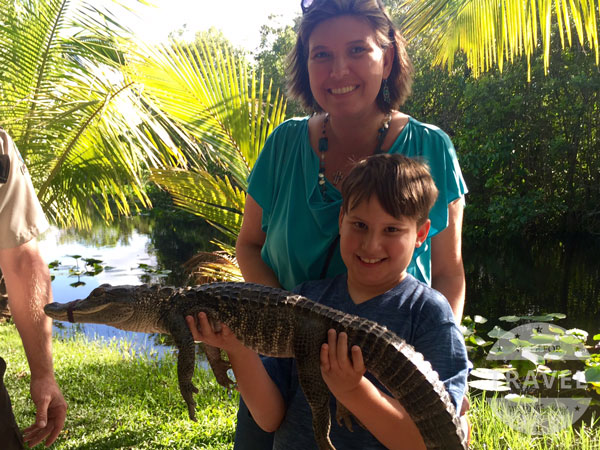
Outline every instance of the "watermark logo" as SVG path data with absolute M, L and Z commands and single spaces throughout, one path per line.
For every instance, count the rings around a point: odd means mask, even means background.
M 495 413 L 507 426 L 530 435 L 552 434 L 570 426 L 584 414 L 591 402 L 591 398 L 582 396 L 586 387 L 585 378 L 582 372 L 573 372 L 569 369 L 557 370 L 550 369 L 545 363 L 555 361 L 585 361 L 590 356 L 584 345 L 585 336 L 578 336 L 573 330 L 569 331 L 555 325 L 541 322 L 522 325 L 507 331 L 498 332 L 498 339 L 489 352 L 487 359 L 492 360 L 510 362 L 514 369 L 502 373 L 497 371 L 494 382 L 498 391 L 512 391 L 501 398 L 487 399 Z

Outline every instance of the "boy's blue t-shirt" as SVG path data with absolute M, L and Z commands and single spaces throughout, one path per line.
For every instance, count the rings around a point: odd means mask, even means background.
M 448 302 L 441 294 L 409 275 L 397 286 L 386 293 L 360 304 L 355 304 L 349 296 L 347 288 L 347 276 L 343 274 L 332 279 L 308 282 L 298 286 L 295 292 L 322 304 L 378 322 L 405 340 L 424 356 L 438 373 L 453 401 L 455 408 L 459 408 L 466 390 L 467 367 L 467 355 L 462 335 L 455 322 Z M 299 385 L 295 360 L 286 358 L 263 358 L 265 367 L 282 393 L 286 406 L 286 415 L 280 427 L 275 433 L 274 449 L 299 450 L 316 449 L 312 425 L 312 413 Z M 332 419 L 331 438 L 335 448 L 364 450 L 385 448 L 373 435 L 354 422 L 353 433 L 337 424 L 335 418 L 335 400 L 331 395 L 330 408 Z M 367 372 L 366 376 L 385 392 L 384 388 Z
M 325 199 L 321 193 L 317 181 L 320 161 L 310 145 L 308 129 L 308 118 L 288 120 L 275 129 L 268 138 L 248 180 L 248 193 L 262 207 L 262 229 L 267 235 L 262 250 L 262 258 L 273 271 L 284 288 L 290 290 L 302 282 L 319 279 L 324 266 L 328 249 L 338 234 L 338 219 L 342 199 L 339 191 L 327 181 Z M 448 226 L 448 204 L 463 196 L 467 191 L 452 143 L 447 135 L 439 128 L 410 119 L 388 152 L 421 158 L 429 165 L 432 176 L 439 191 L 438 199 L 430 213 L 431 229 L 426 242 L 416 250 L 407 272 L 431 285 L 430 239 Z M 333 277 L 346 271 L 337 244 L 325 278 Z

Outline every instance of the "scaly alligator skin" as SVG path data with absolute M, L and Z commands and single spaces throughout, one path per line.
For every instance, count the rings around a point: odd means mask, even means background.
M 198 392 L 191 380 L 195 365 L 195 348 L 193 338 L 185 321 L 185 316 L 205 312 L 214 327 L 220 322 L 227 324 L 245 345 L 264 355 L 296 358 L 300 383 L 312 410 L 315 438 L 320 449 L 334 449 L 329 438 L 330 423 L 329 398 L 330 393 L 321 375 L 319 357 L 320 347 L 327 339 L 327 331 L 332 328 L 348 334 L 350 345 L 357 345 L 361 348 L 366 368 L 398 399 L 416 424 L 429 449 L 466 449 L 466 440 L 451 400 L 437 374 L 418 352 L 395 334 L 374 322 L 336 310 L 283 290 L 249 283 L 213 283 L 190 288 L 175 288 L 155 286 L 114 286 L 104 285 L 96 289 L 85 299 L 63 304 L 52 303 L 45 306 L 45 313 L 54 319 L 65 321 L 106 324 L 123 330 L 153 333 L 166 333 L 172 336 L 178 348 L 178 376 L 180 390 L 187 404 L 190 417 L 195 420 L 195 402 L 192 394 Z M 209 353 L 211 364 L 220 383 L 226 385 L 231 383 L 225 373 L 227 366 Z M 340 419 L 346 419 L 342 408 Z

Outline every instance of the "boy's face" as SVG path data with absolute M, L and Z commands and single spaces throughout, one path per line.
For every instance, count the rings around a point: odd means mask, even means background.
M 348 270 L 348 284 L 351 296 L 356 302 L 358 297 L 365 300 L 381 294 L 391 289 L 404 279 L 415 248 L 421 245 L 426 238 L 430 227 L 430 220 L 419 227 L 415 220 L 407 217 L 395 218 L 384 210 L 375 195 L 368 200 L 360 203 L 348 212 L 341 211 L 339 220 L 341 256 Z

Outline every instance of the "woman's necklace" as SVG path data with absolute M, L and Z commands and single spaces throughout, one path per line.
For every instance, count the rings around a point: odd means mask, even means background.
M 318 148 L 320 156 L 318 179 L 319 187 L 323 197 L 326 191 L 325 164 L 325 155 L 328 149 L 327 125 L 329 121 L 329 114 L 327 112 L 323 122 L 322 135 L 318 142 Z M 392 117 L 391 113 L 388 113 L 385 117 L 380 128 L 378 129 L 377 136 L 377 145 L 375 149 L 374 154 L 382 153 L 381 149 L 389 128 Z M 338 170 L 333 175 L 331 182 L 335 186 L 343 179 L 343 175 L 342 171 Z

